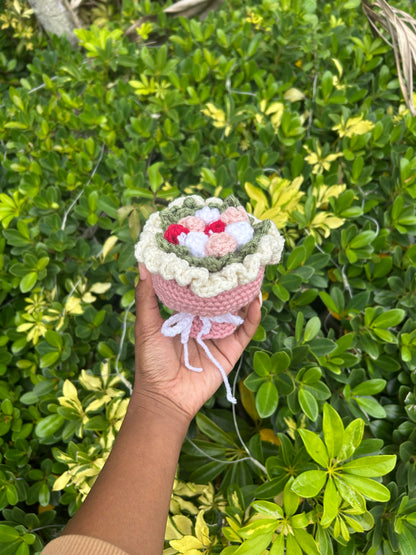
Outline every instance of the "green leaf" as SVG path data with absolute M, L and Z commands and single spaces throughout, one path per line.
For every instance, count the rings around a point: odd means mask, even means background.
M 38 495 L 39 503 L 44 507 L 45 507 L 49 504 L 50 500 L 50 491 L 48 486 L 47 483 L 43 482 L 40 486 Z
M 278 392 L 274 383 L 268 381 L 262 384 L 257 392 L 256 397 L 255 403 L 257 411 L 261 418 L 266 418 L 272 415 L 276 411 L 278 404 Z
M 316 336 L 319 332 L 321 328 L 321 322 L 319 318 L 320 317 L 315 316 L 308 321 L 305 327 L 304 336 L 304 342 L 308 342 L 315 338 Z
M 386 413 L 384 408 L 371 396 L 366 397 L 364 396 L 358 396 L 354 398 L 357 403 L 363 410 L 365 412 L 369 415 L 375 418 L 379 418 L 381 419 L 386 417 Z
M 320 552 L 320 555 L 334 555 L 334 551 L 333 549 L 331 537 L 328 530 L 324 529 L 318 525 L 316 535 L 316 540 L 318 544 Z
M 390 472 L 395 467 L 397 455 L 376 455 L 372 456 L 362 457 L 349 462 L 343 465 L 343 471 L 355 475 L 367 477 L 380 477 Z
M 323 503 L 323 514 L 321 520 L 321 525 L 325 528 L 327 528 L 338 514 L 338 509 L 340 500 L 333 479 L 329 476 L 325 489 Z
M 342 445 L 337 457 L 338 461 L 342 461 L 346 460 L 352 456 L 354 452 L 361 443 L 364 431 L 364 422 L 360 417 L 351 422 L 347 427 L 344 432 L 343 441 Z
M 341 418 L 333 407 L 326 402 L 323 408 L 323 430 L 324 440 L 328 453 L 329 458 L 331 459 L 337 456 L 342 447 L 344 436 L 344 427 Z
M 361 0 L 347 0 L 347 1 L 343 6 L 344 9 L 348 10 L 357 9 L 361 4 Z
M 60 353 L 57 351 L 54 351 L 47 353 L 40 358 L 40 368 L 47 368 L 51 367 L 58 361 L 60 357 Z
M 406 314 L 404 310 L 400 309 L 393 309 L 384 312 L 375 318 L 371 323 L 371 327 L 382 328 L 394 327 L 401 323 L 404 318 Z
M 321 88 L 323 97 L 326 99 L 329 97 L 332 91 L 333 87 L 333 76 L 331 72 L 329 71 L 325 71 L 322 77 L 321 84 Z
M 327 385 L 320 381 L 319 381 L 309 385 L 304 386 L 306 387 L 304 388 L 311 392 L 318 401 L 323 401 L 327 399 L 331 396 L 331 393 Z
M 35 543 L 36 539 L 36 535 L 32 533 L 28 533 L 23 535 L 23 540 L 27 545 L 32 545 Z
M 265 499 L 273 498 L 274 497 L 282 492 L 287 481 L 287 476 L 282 475 L 275 478 L 269 480 L 257 487 L 254 494 L 256 498 Z
M 414 513 L 407 514 L 405 517 L 406 521 L 410 524 L 416 527 L 416 512 L 412 512 Z M 400 514 L 400 511 L 398 511 L 398 514 Z
M 327 355 L 333 352 L 337 348 L 337 344 L 332 340 L 328 338 L 314 338 L 309 344 L 311 350 L 313 354 L 317 357 L 322 357 Z
M 274 531 L 277 525 L 276 518 L 270 519 L 261 519 L 254 521 L 240 529 L 239 533 L 242 537 L 246 539 L 257 538 L 264 535 L 269 534 Z
M 16 539 L 20 538 L 20 533 L 14 528 L 10 526 L 4 524 L 0 524 L 0 543 L 9 543 L 16 540 Z
M 287 263 L 287 269 L 290 271 L 296 268 L 301 265 L 304 261 L 306 257 L 306 250 L 304 246 L 299 246 L 294 249 L 293 249 L 288 258 Z
M 47 438 L 53 435 L 61 428 L 64 423 L 65 419 L 59 414 L 51 414 L 38 422 L 35 429 L 35 432 L 37 436 L 43 439 Z
M 280 373 L 287 369 L 289 367 L 291 360 L 288 354 L 284 351 L 279 351 L 275 353 L 274 353 L 271 358 L 271 362 L 272 368 L 275 373 Z
M 45 335 L 46 340 L 50 345 L 59 349 L 62 347 L 63 343 L 62 335 L 54 331 L 50 330 L 48 330 Z
M 369 230 L 361 232 L 357 235 L 350 241 L 350 245 L 349 245 L 351 249 L 359 249 L 367 246 L 373 241 L 376 236 L 376 232 Z
M 384 389 L 387 382 L 383 379 L 371 379 L 360 384 L 355 387 L 352 391 L 352 395 L 365 395 L 363 396 L 373 395 L 379 393 Z
M 302 410 L 307 417 L 313 421 L 316 421 L 319 413 L 319 407 L 317 402 L 314 396 L 307 389 L 301 388 L 298 392 L 298 400 Z
M 317 545 L 312 535 L 307 533 L 305 530 L 297 528 L 293 530 L 295 538 L 302 549 L 307 555 L 321 555 Z
M 228 433 L 224 431 L 216 424 L 205 415 L 200 412 L 196 416 L 196 422 L 199 429 L 208 437 L 215 442 L 225 446 L 230 446 L 234 444 L 232 437 Z
M 412 554 L 416 553 L 416 532 L 414 528 L 412 529 L 405 525 L 403 525 L 402 531 L 398 538 L 399 542 L 400 549 L 402 554 Z
M 297 343 L 299 343 L 301 338 L 304 322 L 304 316 L 303 312 L 298 312 L 296 320 L 295 331 L 295 338 Z
M 290 516 L 294 515 L 298 508 L 300 500 L 298 495 L 294 493 L 291 489 L 291 484 L 289 481 L 284 488 L 283 501 L 286 516 Z
M 148 173 L 150 184 L 151 189 L 153 192 L 157 192 L 157 191 L 163 183 L 164 179 L 160 173 L 159 168 L 163 166 L 163 162 L 158 162 L 148 167 Z
M 291 488 L 297 495 L 308 498 L 317 496 L 324 486 L 327 478 L 326 472 L 319 470 L 312 470 L 304 472 L 297 477 L 292 484 Z
M 6 487 L 6 494 L 7 500 L 9 505 L 16 505 L 18 502 L 18 494 L 16 488 L 13 484 L 8 484 Z
M 21 543 L 17 549 L 15 553 L 15 555 L 30 555 L 30 550 L 29 546 L 25 543 Z
M 35 285 L 38 279 L 38 273 L 34 271 L 27 273 L 21 280 L 19 286 L 22 293 L 26 293 L 32 289 Z
M 329 294 L 323 291 L 318 294 L 328 309 L 335 314 L 339 314 L 340 310 L 335 303 L 335 302 Z
M 252 508 L 256 511 L 269 517 L 275 519 L 284 518 L 284 514 L 282 509 L 278 504 L 267 501 L 256 501 L 252 503 Z
M 238 548 L 232 555 L 262 555 L 264 551 L 269 545 L 274 535 L 274 531 L 263 535 L 254 537 L 247 540 L 242 543 Z
M 263 351 L 257 351 L 254 355 L 253 362 L 253 366 L 255 371 L 258 376 L 264 377 L 270 374 L 272 370 L 271 360 L 269 355 Z
M 97 201 L 97 207 L 100 212 L 104 212 L 109 216 L 112 218 L 116 219 L 117 217 L 117 211 L 119 207 L 112 199 L 107 196 L 100 196 Z
M 281 534 L 276 537 L 276 538 L 273 543 L 269 552 L 269 555 L 285 555 L 284 536 L 285 535 Z
M 290 299 L 290 294 L 288 290 L 281 284 L 276 282 L 273 286 L 273 292 L 281 301 L 286 302 Z
M 317 434 L 308 430 L 302 429 L 298 429 L 298 432 L 300 435 L 307 451 L 314 461 L 327 469 L 329 462 L 329 458 L 327 450 L 324 444 Z
M 362 495 L 354 488 L 350 484 L 346 484 L 341 476 L 335 476 L 334 481 L 337 489 L 341 497 L 350 504 L 353 508 L 363 512 L 366 510 L 366 506 L 365 501 Z
M 294 536 L 289 533 L 286 537 L 286 551 L 287 555 L 302 555 L 302 551 L 297 542 Z
M 248 389 L 253 392 L 257 391 L 262 383 L 264 383 L 267 379 L 266 377 L 262 377 L 258 376 L 255 372 L 253 372 L 244 380 L 244 384 L 247 388 Z
M 365 497 L 373 501 L 386 502 L 390 499 L 390 491 L 382 484 L 370 478 L 355 476 L 354 475 L 345 473 L 343 476 L 344 481 L 354 487 Z
M 291 516 L 290 520 L 290 524 L 293 530 L 294 529 L 298 529 L 300 528 L 305 529 L 310 523 L 310 518 L 306 513 L 302 512 L 302 513 L 295 514 Z
M 313 367 L 309 368 L 308 368 L 304 374 L 302 375 L 301 382 L 305 384 L 314 384 L 319 381 L 319 380 L 322 376 L 322 372 L 320 368 L 316 366 Z

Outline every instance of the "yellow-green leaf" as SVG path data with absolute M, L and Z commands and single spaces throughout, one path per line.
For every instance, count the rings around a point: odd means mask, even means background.
M 366 477 L 377 477 L 382 476 L 390 472 L 395 467 L 396 461 L 396 455 L 376 455 L 374 456 L 362 457 L 349 462 L 343 465 L 343 472 L 347 472 L 350 474 Z

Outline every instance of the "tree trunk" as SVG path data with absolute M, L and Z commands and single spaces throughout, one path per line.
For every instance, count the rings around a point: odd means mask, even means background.
M 73 32 L 75 28 L 79 27 L 76 23 L 73 12 L 67 8 L 65 0 L 29 0 L 29 3 L 40 23 L 46 32 L 58 35 L 58 36 L 65 35 L 73 47 L 78 44 L 78 39 Z

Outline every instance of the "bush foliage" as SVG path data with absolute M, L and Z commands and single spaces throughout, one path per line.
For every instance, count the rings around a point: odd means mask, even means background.
M 159 4 L 126 0 L 117 20 L 77 31 L 83 48 L 75 51 L 55 36 L 42 48 L 15 50 L 3 41 L 0 61 L 8 70 L 7 87 L 1 84 L 0 139 L 1 302 L 0 373 L 0 547 L 3 554 L 37 554 L 61 529 L 85 497 L 104 463 L 125 413 L 133 377 L 134 288 L 138 276 L 132 248 L 148 215 L 182 193 L 224 196 L 234 192 L 259 218 L 271 218 L 285 236 L 287 246 L 281 264 L 267 269 L 263 290 L 263 321 L 232 378 L 240 396 L 237 408 L 228 406 L 221 389 L 196 417 L 183 447 L 166 534 L 166 553 L 297 554 L 416 554 L 416 213 L 416 121 L 402 104 L 393 54 L 385 43 L 373 38 L 357 1 L 273 0 L 227 2 L 204 21 L 168 18 Z M 138 42 L 131 43 L 122 35 L 135 19 L 151 15 L 137 28 Z

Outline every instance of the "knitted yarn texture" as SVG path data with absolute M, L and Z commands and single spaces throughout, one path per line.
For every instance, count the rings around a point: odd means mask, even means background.
M 155 291 L 161 302 L 177 312 L 162 325 L 162 334 L 171 337 L 179 335 L 184 348 L 184 361 L 187 368 L 193 371 L 203 370 L 190 365 L 187 342 L 193 337 L 222 375 L 229 401 L 235 403 L 225 371 L 209 350 L 203 339 L 226 337 L 244 320 L 236 313 L 259 295 L 266 264 L 275 264 L 280 261 L 284 241 L 273 223 L 267 220 L 261 221 L 248 214 L 235 197 L 231 196 L 224 200 L 216 198 L 205 199 L 196 195 L 176 199 L 165 209 L 150 216 L 135 247 L 135 254 L 138 261 L 144 264 L 151 274 Z
M 256 234 L 256 224 L 266 224 L 263 234 L 259 239 L 256 249 L 244 256 L 242 260 L 238 262 L 234 259 L 218 270 L 213 270 L 198 265 L 198 259 L 193 260 L 190 256 L 167 252 L 158 245 L 162 241 L 165 230 L 170 224 L 178 222 L 182 217 L 195 214 L 195 208 L 202 208 L 207 205 L 210 207 L 221 206 L 226 203 L 222 199 L 212 198 L 205 200 L 198 195 L 187 197 L 182 197 L 175 200 L 170 204 L 165 214 L 165 210 L 153 213 L 147 220 L 135 249 L 135 254 L 138 261 L 144 264 L 150 273 L 159 275 L 166 280 L 175 280 L 180 286 L 188 287 L 198 296 L 205 298 L 211 297 L 252 281 L 257 277 L 260 267 L 270 264 L 279 263 L 284 244 L 284 240 L 271 221 L 259 222 L 252 216 L 248 215 L 253 224 L 253 228 Z M 192 201 L 193 208 L 189 208 L 189 204 L 184 201 Z M 178 219 L 174 222 L 172 214 L 176 214 Z M 180 250 L 181 245 L 173 246 Z M 169 248 L 171 244 L 165 241 Z

